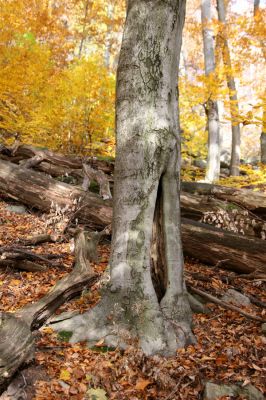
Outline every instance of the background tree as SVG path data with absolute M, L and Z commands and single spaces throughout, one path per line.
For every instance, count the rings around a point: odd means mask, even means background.
M 205 180 L 212 183 L 213 182 L 219 180 L 220 172 L 220 143 L 219 118 L 217 101 L 213 99 L 213 95 L 211 92 L 211 86 L 209 83 L 209 97 L 205 105 L 205 109 L 207 117 L 208 135 L 208 154 Z M 201 5 L 201 13 L 202 27 L 204 51 L 205 71 L 206 77 L 214 77 L 215 73 L 215 62 L 214 39 L 214 34 L 211 25 L 211 0 L 202 0 Z
M 218 18 L 221 24 L 220 34 L 219 32 L 220 45 L 222 48 L 223 59 L 226 69 L 226 76 L 227 84 L 229 92 L 231 117 L 232 133 L 231 159 L 230 166 L 230 174 L 234 176 L 239 176 L 240 156 L 240 134 L 239 113 L 239 109 L 235 79 L 234 80 L 232 65 L 230 52 L 227 35 L 226 16 L 226 11 L 225 7 L 224 0 L 217 0 L 217 4 Z

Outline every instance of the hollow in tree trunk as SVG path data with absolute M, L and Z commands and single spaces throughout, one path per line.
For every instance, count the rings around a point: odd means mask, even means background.
M 183 277 L 183 259 L 180 232 L 180 220 L 179 135 L 177 87 L 177 75 L 185 10 L 185 1 L 167 0 L 129 0 L 127 6 L 127 15 L 118 68 L 116 109 L 117 149 L 115 173 L 113 230 L 110 266 L 110 281 L 103 291 L 102 298 L 96 307 L 89 312 L 58 324 L 57 329 L 72 331 L 71 342 L 83 340 L 92 341 L 104 338 L 107 345 L 125 345 L 128 339 L 137 341 L 146 354 L 174 354 L 177 348 L 182 347 L 194 340 L 191 330 L 191 313 L 186 289 Z M 160 295 L 157 295 L 152 278 L 151 265 L 159 265 L 164 271 Z M 160 236 L 155 237 L 161 244 L 152 246 L 153 226 L 161 226 Z

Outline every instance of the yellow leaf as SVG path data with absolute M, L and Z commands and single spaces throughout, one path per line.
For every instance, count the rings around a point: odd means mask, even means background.
M 50 327 L 45 327 L 41 329 L 41 331 L 47 334 L 52 334 L 54 332 L 52 328 Z
M 10 282 L 10 284 L 16 286 L 20 285 L 21 281 L 19 280 L 12 279 Z
M 64 369 L 63 368 L 60 372 L 60 377 L 58 378 L 64 381 L 69 381 L 71 377 L 70 374 L 70 372 L 68 370 Z

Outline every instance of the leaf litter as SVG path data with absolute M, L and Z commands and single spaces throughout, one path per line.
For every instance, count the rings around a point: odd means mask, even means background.
M 265 390 L 265 351 L 266 339 L 262 332 L 260 323 L 249 320 L 235 312 L 221 308 L 213 304 L 208 304 L 210 314 L 194 314 L 193 318 L 194 332 L 197 338 L 197 344 L 177 351 L 176 356 L 168 359 L 157 356 L 147 357 L 134 344 L 125 351 L 105 348 L 104 342 L 92 349 L 88 349 L 85 343 L 70 344 L 61 340 L 52 329 L 45 327 L 36 332 L 36 355 L 34 363 L 35 368 L 41 368 L 42 374 L 38 373 L 35 382 L 28 382 L 32 389 L 27 391 L 27 399 L 42 400 L 71 399 L 75 400 L 89 399 L 130 400 L 141 399 L 145 400 L 160 399 L 173 400 L 177 399 L 194 400 L 201 398 L 206 380 L 228 384 L 232 383 L 244 386 L 250 383 L 261 391 Z M 45 272 L 28 272 L 5 268 L 0 269 L 0 311 L 13 312 L 28 304 L 41 298 L 58 280 L 71 271 L 73 259 L 69 243 L 46 243 L 29 248 L 32 252 L 62 254 L 61 266 L 49 266 Z M 247 295 L 254 296 L 265 302 L 265 282 L 244 279 L 231 272 L 216 268 L 211 268 L 190 259 L 186 259 L 186 280 L 196 287 L 219 297 L 229 288 L 240 288 Z M 16 245 L 19 239 L 45 232 L 45 223 L 38 214 L 17 214 L 7 211 L 5 201 L 0 201 L 0 246 Z M 85 289 L 81 296 L 64 304 L 56 313 L 77 310 L 82 313 L 96 304 L 100 297 L 96 283 L 87 293 Z M 99 263 L 92 265 L 97 273 L 103 273 L 108 263 L 110 246 L 105 244 L 99 247 Z M 259 316 L 265 316 L 265 310 L 251 304 L 251 311 Z

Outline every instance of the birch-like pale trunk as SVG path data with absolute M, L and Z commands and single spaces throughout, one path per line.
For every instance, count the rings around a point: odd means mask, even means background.
M 253 13 L 254 11 L 254 15 L 255 17 L 258 11 L 259 11 L 260 5 L 260 0 L 254 0 L 254 9 Z
M 263 112 L 263 116 L 262 131 L 260 137 L 261 157 L 261 163 L 265 164 L 266 166 L 266 105 L 264 104 Z
M 73 331 L 71 342 L 83 340 L 92 341 L 104 338 L 106 344 L 124 346 L 136 340 L 146 354 L 174 354 L 177 348 L 182 347 L 194 340 L 191 330 L 191 312 L 183 276 L 183 258 L 180 234 L 180 147 L 177 88 L 177 75 L 185 11 L 185 0 L 129 0 L 117 75 L 116 114 L 117 151 L 115 169 L 114 203 L 112 247 L 110 265 L 110 281 L 103 293 L 101 300 L 96 307 L 89 312 L 59 324 L 60 329 Z M 162 294 L 157 295 L 152 278 L 152 264 L 155 270 L 154 274 L 158 277 L 163 275 L 162 290 Z M 160 225 L 160 235 L 153 235 Z
M 263 108 L 262 125 L 262 129 L 260 137 L 260 141 L 261 159 L 261 163 L 266 164 L 266 113 L 265 92 L 264 95 Z M 260 0 L 254 0 L 254 19 L 259 18 L 260 4 Z M 261 48 L 263 54 L 264 60 L 265 62 L 266 60 L 266 51 L 265 42 L 264 40 L 260 40 Z
M 217 101 L 214 100 L 210 97 L 205 106 L 206 116 L 207 116 L 208 138 L 208 154 L 205 181 L 212 183 L 219 180 L 220 170 L 220 139 L 219 118 Z M 208 76 L 214 73 L 215 69 L 214 33 L 211 27 L 211 0 L 202 0 L 201 5 L 201 15 L 203 39 L 203 44 L 205 68 L 205 75 Z
M 237 93 L 234 77 L 232 73 L 232 66 L 229 46 L 227 37 L 226 20 L 226 13 L 224 0 L 217 0 L 217 4 L 218 18 L 222 26 L 222 30 L 220 34 L 222 50 L 224 64 L 226 67 L 227 72 L 226 73 L 227 85 L 229 92 L 230 105 L 232 134 L 231 156 L 230 169 L 230 175 L 235 176 L 239 176 L 240 156 L 240 125 L 238 120 L 239 118 L 239 109 Z

